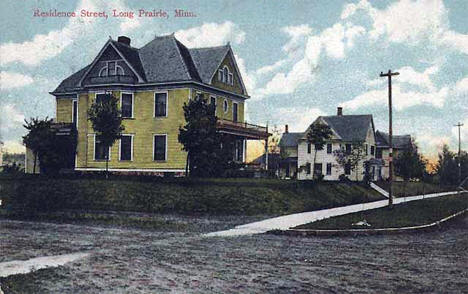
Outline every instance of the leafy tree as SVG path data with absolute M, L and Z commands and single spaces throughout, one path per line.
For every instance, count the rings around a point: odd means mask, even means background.
M 315 166 L 316 160 L 317 150 L 323 150 L 323 148 L 326 142 L 326 140 L 330 139 L 332 135 L 332 132 L 329 126 L 320 122 L 311 125 L 311 127 L 308 133 L 307 134 L 307 142 L 314 145 L 315 146 L 314 151 L 314 156 L 312 170 L 312 178 L 315 179 Z
M 355 171 L 356 177 L 356 181 L 358 181 L 359 170 L 361 161 L 365 159 L 367 155 L 365 149 L 364 142 L 360 141 L 354 141 L 350 143 L 352 149 L 348 152 L 343 145 L 339 150 L 335 150 L 333 153 L 338 165 L 344 169 L 346 168 L 346 165 L 349 165 L 351 171 Z
M 394 162 L 395 174 L 400 176 L 406 181 L 413 179 L 422 179 L 424 175 L 426 168 L 426 161 L 418 151 L 418 146 L 412 141 L 408 148 L 398 155 Z
M 183 108 L 186 125 L 179 128 L 179 134 L 178 139 L 180 143 L 184 145 L 183 150 L 187 151 L 187 157 L 186 174 L 191 176 L 206 177 L 220 175 L 232 159 L 233 141 L 227 136 L 222 136 L 217 129 L 217 118 L 215 115 L 215 110 L 214 105 L 209 104 L 202 96 L 198 96 L 184 104 Z
M 56 131 L 52 128 L 53 124 L 52 119 L 46 118 L 42 120 L 38 118 L 32 118 L 29 122 L 25 120 L 25 124 L 24 127 L 29 130 L 28 134 L 23 137 L 23 143 L 34 152 L 34 156 L 33 173 L 36 173 L 37 163 L 39 159 L 41 170 L 46 174 L 53 174 L 58 173 L 60 169 L 66 166 L 66 163 L 70 161 L 70 157 L 73 160 L 76 148 L 76 130 L 73 128 L 68 136 L 57 136 Z
M 111 94 L 106 94 L 102 96 L 102 98 L 93 102 L 88 112 L 88 118 L 91 122 L 93 128 L 96 133 L 96 136 L 103 145 L 108 149 L 113 145 L 115 141 L 119 139 L 124 129 L 122 122 L 121 112 L 118 107 L 118 99 Z M 108 174 L 108 169 L 109 155 L 107 151 L 106 156 L 106 178 Z
M 441 184 L 450 185 L 458 185 L 458 161 L 457 156 L 454 152 L 450 151 L 448 146 L 444 144 L 442 151 L 438 156 L 439 157 L 438 161 L 436 165 L 436 173 L 438 176 Z M 468 176 L 468 153 L 464 151 L 461 151 L 460 161 L 462 173 L 462 180 Z
M 23 136 L 23 142 L 27 147 L 31 149 L 34 155 L 33 173 L 36 173 L 37 159 L 38 161 L 39 156 L 44 154 L 50 146 L 50 141 L 53 140 L 54 135 L 51 129 L 51 127 L 53 120 L 47 117 L 42 120 L 36 117 L 37 118 L 31 118 L 29 122 L 25 119 L 25 123 L 23 126 L 29 131 L 27 135 Z

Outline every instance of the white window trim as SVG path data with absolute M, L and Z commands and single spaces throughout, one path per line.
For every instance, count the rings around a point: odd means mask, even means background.
M 167 154 L 168 144 L 168 137 L 167 133 L 163 133 L 165 134 L 153 134 L 153 146 L 152 150 L 153 156 L 153 161 L 160 162 L 162 162 L 167 161 L 168 153 Z M 157 136 L 164 136 L 165 138 L 165 159 L 163 160 L 156 160 L 155 157 L 155 138 Z
M 97 161 L 101 162 L 106 160 L 98 159 L 100 160 L 96 160 L 96 134 L 93 134 L 94 139 L 93 150 L 93 161 Z M 111 161 L 111 146 L 109 146 L 109 150 L 108 152 L 109 156 L 108 161 Z
M 127 91 L 124 91 L 120 92 L 120 107 L 122 111 L 122 106 L 123 106 L 122 102 L 123 94 L 128 94 L 132 95 L 132 112 L 130 117 L 121 117 L 124 118 L 134 118 L 134 92 Z
M 153 117 L 156 118 L 168 117 L 168 107 L 169 101 L 168 96 L 168 92 L 167 90 L 165 91 L 156 91 L 154 92 L 153 103 Z M 165 116 L 156 116 L 156 94 L 160 94 L 161 93 L 165 93 L 166 95 L 166 109 Z
M 234 83 L 233 78 L 233 73 L 229 72 L 228 77 L 228 81 L 229 79 L 228 83 L 231 85 L 235 84 Z
M 131 156 L 130 160 L 122 160 L 121 158 L 122 152 L 121 139 L 119 139 L 119 161 L 125 161 L 123 162 L 133 161 L 134 143 L 134 134 L 122 134 L 122 136 L 130 136 L 131 138 Z
M 73 98 L 72 101 L 72 112 L 71 112 L 72 114 L 71 119 L 72 123 L 75 123 L 77 127 L 78 125 L 78 98 Z M 76 107 L 77 111 L 76 116 L 76 122 L 73 121 L 73 119 L 75 114 L 74 107 L 74 103 L 76 103 Z
M 105 91 L 99 91 L 95 92 L 94 103 L 97 99 L 97 95 L 104 94 L 109 94 L 113 95 L 113 94 L 112 90 L 107 90 Z
M 238 103 L 233 101 L 232 104 L 232 121 L 237 122 L 239 117 L 239 107 Z M 234 108 L 235 110 L 234 104 L 237 105 L 237 118 L 238 119 L 234 120 Z
M 224 98 L 223 105 L 223 109 L 224 113 L 228 113 L 229 109 L 229 105 L 228 100 L 227 98 Z M 227 105 L 226 107 L 224 106 Z

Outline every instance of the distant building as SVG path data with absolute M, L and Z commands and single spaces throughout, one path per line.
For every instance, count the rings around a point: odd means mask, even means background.
M 342 173 L 351 180 L 362 180 L 364 176 L 364 162 L 367 161 L 371 162 L 370 170 L 373 180 L 376 180 L 378 176 L 376 172 L 380 162 L 375 160 L 376 143 L 374 134 L 375 130 L 372 115 L 343 115 L 342 107 L 338 107 L 337 115 L 331 116 L 320 116 L 312 123 L 299 140 L 298 147 L 298 179 L 304 180 L 313 178 L 312 167 L 316 175 L 323 175 L 325 180 L 338 180 Z M 334 151 L 342 149 L 351 151 L 353 142 L 360 142 L 364 145 L 365 153 L 363 160 L 359 163 L 359 167 L 352 170 L 351 166 L 347 166 L 343 167 L 338 164 L 334 155 Z M 331 129 L 333 133 L 331 139 L 327 141 L 323 149 L 317 151 L 315 165 L 312 166 L 314 161 L 315 146 L 307 141 L 307 135 L 312 125 L 317 123 L 322 123 L 328 125 Z
M 388 179 L 389 175 L 389 155 L 390 151 L 389 136 L 387 132 L 376 131 L 375 136 L 377 149 L 376 152 L 376 159 L 383 159 L 383 164 L 380 174 L 382 179 Z M 393 155 L 393 159 L 397 158 L 402 151 L 406 150 L 410 147 L 412 143 L 412 139 L 410 135 L 392 135 Z
M 303 132 L 289 132 L 287 124 L 285 127 L 285 131 L 282 136 L 279 143 L 280 151 L 280 157 L 278 175 L 281 178 L 297 178 L 298 147 L 298 142 L 301 137 L 303 137 Z

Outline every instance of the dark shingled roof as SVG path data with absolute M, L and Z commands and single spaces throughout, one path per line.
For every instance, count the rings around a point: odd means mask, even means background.
M 365 141 L 367 136 L 368 129 L 373 125 L 372 115 L 339 115 L 334 116 L 321 116 L 322 119 L 341 137 L 343 141 Z
M 149 83 L 154 82 L 195 81 L 210 84 L 211 78 L 224 57 L 230 49 L 230 45 L 215 47 L 191 49 L 187 48 L 175 38 L 174 34 L 157 37 L 146 45 L 139 49 L 130 46 L 113 40 L 110 41 L 131 65 L 144 81 Z M 65 93 L 77 87 L 79 82 L 86 73 L 90 66 L 90 64 L 79 71 L 66 78 L 52 93 L 56 94 Z
M 222 61 L 229 49 L 229 44 L 224 46 L 213 47 L 205 48 L 199 48 L 189 49 L 191 55 L 202 80 L 205 83 L 210 83 L 211 78 L 219 65 Z
M 279 145 L 281 147 L 295 147 L 298 145 L 298 141 L 304 134 L 305 133 L 293 132 L 289 132 L 287 133 L 283 133 L 283 134 L 280 140 Z
M 393 148 L 401 149 L 405 149 L 409 147 L 411 144 L 411 135 L 393 135 L 392 139 L 393 138 L 392 142 Z M 376 131 L 376 135 L 375 133 L 377 147 L 389 147 L 389 137 L 388 133 L 383 132 L 379 131 Z
M 75 88 L 77 87 L 77 85 L 81 78 L 91 65 L 92 64 L 90 64 L 70 76 L 62 81 L 59 85 L 53 92 L 57 92 L 64 93 L 71 91 Z
M 144 79 L 146 79 L 145 74 L 140 58 L 139 54 L 138 49 L 129 46 L 120 42 L 116 41 L 112 41 L 112 44 L 117 47 L 117 48 L 140 76 Z

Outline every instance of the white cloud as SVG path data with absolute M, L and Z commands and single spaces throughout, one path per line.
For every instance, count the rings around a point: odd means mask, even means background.
M 429 39 L 434 44 L 456 49 L 463 53 L 468 54 L 468 35 L 459 33 L 449 29 L 448 10 L 446 9 L 442 0 L 403 0 L 395 2 L 384 9 L 380 10 L 375 8 L 366 0 L 362 0 L 357 4 L 349 4 L 344 7 L 341 17 L 343 19 L 347 19 L 356 13 L 361 10 L 367 13 L 372 20 L 372 28 L 369 34 L 374 41 L 385 34 L 390 42 L 416 44 Z
M 463 94 L 468 93 L 468 77 L 465 77 L 456 83 L 454 88 L 453 91 L 456 94 Z
M 3 65 L 14 62 L 20 62 L 26 65 L 35 66 L 39 64 L 43 61 L 58 55 L 67 47 L 81 38 L 86 38 L 91 31 L 98 30 L 99 25 L 110 20 L 91 18 L 76 17 L 70 19 L 66 25 L 60 30 L 55 30 L 48 33 L 35 35 L 32 40 L 27 41 L 20 43 L 9 42 L 9 43 L 0 44 L 0 65 Z M 93 0 L 82 0 L 74 10 L 77 11 L 84 9 L 91 11 L 110 11 L 113 9 L 124 10 L 128 10 L 121 0 L 109 2 L 104 2 Z M 118 20 L 120 23 L 119 27 L 124 33 L 139 26 L 138 19 L 132 19 L 124 18 Z
M 392 105 L 397 110 L 401 110 L 418 105 L 428 105 L 440 108 L 443 106 L 449 92 L 447 87 L 442 88 L 438 91 L 430 92 L 402 91 L 400 84 L 396 84 L 392 86 Z M 388 105 L 388 91 L 387 88 L 376 90 L 371 90 L 357 96 L 351 100 L 341 103 L 341 106 L 354 110 L 363 107 L 375 105 Z
M 19 127 L 24 123 L 24 119 L 25 119 L 24 115 L 15 108 L 14 105 L 10 104 L 4 104 L 0 109 L 0 113 L 3 113 L 0 117 L 0 131 L 5 132 L 11 129 Z
M 24 153 L 25 151 L 25 146 L 23 145 L 18 141 L 9 140 L 4 142 L 3 150 L 6 152 L 11 153 Z
M 354 39 L 366 31 L 362 27 L 349 24 L 336 23 L 331 27 L 324 30 L 319 34 L 312 34 L 312 30 L 308 25 L 292 26 L 283 28 L 283 32 L 289 35 L 290 39 L 282 49 L 288 53 L 288 57 L 279 61 L 272 65 L 259 69 L 260 72 L 271 72 L 280 68 L 289 61 L 295 60 L 292 67 L 289 72 L 280 72 L 275 74 L 271 80 L 267 82 L 265 86 L 256 92 L 256 98 L 262 98 L 269 95 L 278 94 L 291 94 L 300 86 L 307 83 L 313 82 L 315 75 L 315 71 L 318 65 L 320 57 L 322 53 L 331 58 L 337 59 L 341 59 L 345 57 L 345 50 L 351 48 L 354 44 Z
M 446 144 L 450 144 L 451 138 L 448 136 L 433 135 L 426 132 L 424 134 L 418 135 L 416 137 L 418 142 L 424 145 L 426 150 L 441 150 L 443 145 Z
M 438 72 L 439 68 L 437 65 L 435 65 L 428 68 L 422 72 L 418 72 L 410 66 L 406 66 L 401 68 L 396 71 L 401 74 L 395 79 L 400 83 L 406 83 L 417 86 L 421 87 L 430 91 L 434 91 L 435 87 L 431 79 L 431 75 L 433 75 Z
M 28 85 L 34 82 L 33 78 L 29 76 L 18 73 L 2 71 L 0 73 L 0 89 L 2 90 L 21 87 Z
M 216 23 L 205 23 L 201 26 L 175 32 L 175 37 L 188 47 L 206 47 L 224 45 L 228 42 L 232 42 L 234 44 L 241 44 L 245 39 L 245 32 L 240 29 L 237 25 L 230 21 L 225 22 L 220 24 Z
M 312 32 L 312 28 L 307 24 L 301 24 L 303 25 L 293 26 L 287 26 L 283 28 L 282 29 L 283 32 L 287 34 L 290 38 L 288 42 L 282 47 L 283 51 L 284 51 L 289 54 L 294 52 L 298 50 L 298 49 L 304 41 Z
M 283 60 L 278 60 L 278 61 L 271 65 L 264 66 L 256 70 L 256 74 L 261 75 L 269 73 L 276 70 L 286 64 L 287 60 L 285 59 L 281 59 Z
M 317 108 L 290 107 L 283 108 L 279 108 L 277 111 L 277 117 L 281 119 L 278 121 L 282 124 L 289 124 L 289 132 L 304 132 L 315 119 L 319 116 L 324 115 L 324 112 Z

